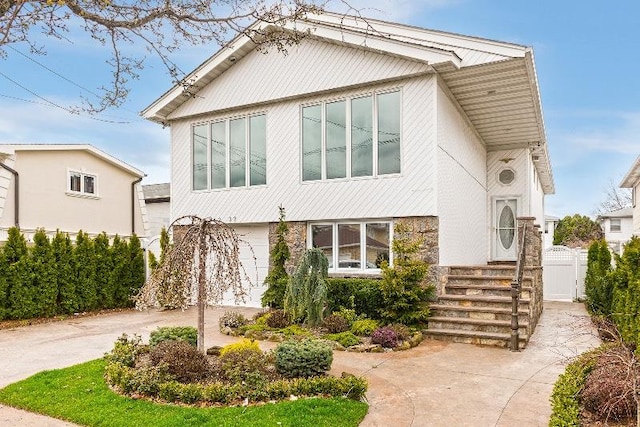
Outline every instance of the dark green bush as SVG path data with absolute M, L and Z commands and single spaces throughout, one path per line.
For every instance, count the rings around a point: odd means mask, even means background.
M 331 312 L 336 312 L 343 308 L 353 308 L 358 315 L 362 315 L 370 318 L 379 319 L 379 311 L 382 306 L 382 296 L 380 286 L 380 280 L 376 279 L 354 278 L 328 278 L 327 281 L 328 290 L 327 294 L 328 300 L 328 310 Z
M 349 324 L 347 320 L 343 317 L 337 314 L 333 314 L 326 317 L 323 321 L 322 325 L 329 333 L 334 334 L 344 332 L 349 330 Z
M 369 336 L 380 326 L 378 321 L 371 319 L 361 319 L 353 322 L 350 331 L 356 335 L 361 336 Z
M 266 321 L 266 325 L 271 328 L 278 329 L 286 328 L 291 325 L 291 322 L 286 314 L 284 310 L 278 309 L 279 310 L 274 310 L 270 312 L 268 316 Z
M 239 312 L 235 311 L 225 311 L 219 320 L 219 326 L 221 330 L 226 327 L 233 328 L 238 328 L 246 324 L 247 324 L 247 320 L 243 314 Z
M 326 339 L 334 341 L 340 343 L 344 347 L 349 347 L 355 345 L 360 344 L 360 339 L 350 331 L 344 332 L 326 335 Z
M 275 351 L 275 365 L 278 372 L 282 375 L 289 378 L 302 377 L 310 377 L 324 374 L 330 370 L 333 359 L 332 348 L 326 343 L 321 341 L 309 339 L 299 341 L 286 341 L 278 345 Z
M 179 340 L 185 341 L 195 347 L 197 346 L 197 337 L 198 333 L 196 328 L 188 326 L 180 326 L 178 327 L 160 327 L 150 333 L 150 339 L 149 344 L 153 347 L 164 341 Z
M 577 427 L 581 424 L 579 423 L 580 407 L 579 394 L 584 386 L 587 376 L 597 361 L 597 355 L 600 350 L 596 350 L 583 354 L 567 366 L 564 373 L 559 376 L 554 385 L 550 400 L 552 408 L 552 412 L 549 423 L 549 427 Z
M 150 358 L 154 366 L 166 365 L 167 372 L 177 380 L 185 383 L 197 381 L 205 377 L 209 370 L 209 365 L 206 356 L 186 341 L 180 340 L 163 341 L 150 350 Z
M 591 313 L 599 315 L 609 315 L 611 312 L 613 293 L 613 282 L 610 277 L 611 265 L 611 256 L 606 240 L 602 239 L 593 242 L 589 248 L 588 255 L 588 262 L 585 280 L 585 291 L 587 299 L 587 307 Z
M 623 255 L 616 257 L 616 268 L 609 276 L 613 282 L 614 290 L 613 290 L 612 317 L 624 341 L 628 343 L 637 344 L 640 340 L 640 238 L 635 236 L 625 245 Z

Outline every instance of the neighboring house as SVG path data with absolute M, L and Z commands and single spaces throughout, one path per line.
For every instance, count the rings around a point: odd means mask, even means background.
M 142 187 L 146 208 L 149 227 L 148 228 L 148 244 L 147 248 L 153 252 L 156 256 L 160 256 L 160 248 L 159 239 L 162 228 L 168 229 L 170 222 L 170 183 L 143 185 Z
M 604 233 L 604 236 L 610 248 L 617 254 L 621 254 L 623 250 L 623 246 L 631 238 L 633 230 L 633 208 L 630 207 L 599 215 L 596 220 L 600 225 Z
M 640 203 L 638 203 L 640 195 L 640 155 L 636 160 L 627 174 L 623 179 L 620 185 L 621 188 L 627 188 L 631 189 L 632 195 L 632 215 L 633 219 L 632 228 L 632 234 L 635 235 L 640 236 Z
M 117 234 L 126 238 L 134 233 L 142 237 L 146 236 L 146 211 L 140 183 L 144 176 L 143 172 L 112 156 L 90 145 L 0 144 L 0 241 L 6 240 L 8 227 L 18 226 L 27 238 L 31 239 L 36 229 L 42 228 L 51 236 L 58 230 L 68 233 L 73 239 L 80 229 L 93 236 L 104 231 L 111 237 Z
M 246 36 L 239 36 L 190 74 L 187 86 L 177 85 L 142 112 L 146 118 L 171 127 L 172 186 L 171 219 L 187 214 L 218 218 L 233 225 L 253 247 L 257 259 L 260 286 L 252 292 L 248 305 L 260 305 L 261 286 L 269 265 L 269 242 L 273 242 L 279 206 L 285 207 L 290 230 L 289 245 L 295 260 L 306 247 L 320 247 L 327 254 L 333 275 L 379 275 L 379 259 L 394 259 L 390 247 L 396 222 L 409 222 L 415 234 L 425 238 L 423 258 L 446 273 L 448 267 L 516 261 L 517 243 L 516 217 L 528 217 L 531 224 L 544 225 L 544 195 L 555 192 L 532 49 L 514 44 L 372 20 L 363 20 L 327 13 L 290 25 L 311 34 L 283 55 L 274 50 L 265 54 Z
M 544 217 L 545 222 L 544 227 L 544 249 L 551 247 L 553 244 L 555 230 L 560 220 L 560 218 L 554 216 L 546 215 Z

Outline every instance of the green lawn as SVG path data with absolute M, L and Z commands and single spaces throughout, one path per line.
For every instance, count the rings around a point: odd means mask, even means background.
M 109 390 L 103 378 L 104 361 L 101 359 L 59 370 L 45 371 L 0 390 L 0 403 L 55 417 L 88 426 L 140 427 L 185 426 L 283 426 L 314 426 L 357 426 L 367 413 L 367 404 L 347 399 L 303 399 L 253 407 L 213 408 L 195 408 L 153 403 L 121 396 Z

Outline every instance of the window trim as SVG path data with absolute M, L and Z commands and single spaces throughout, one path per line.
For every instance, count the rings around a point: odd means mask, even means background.
M 301 104 L 299 108 L 299 147 L 300 151 L 299 166 L 299 180 L 301 184 L 324 182 L 338 182 L 348 180 L 375 179 L 401 176 L 403 169 L 403 119 L 404 115 L 403 106 L 403 93 L 402 86 L 384 89 L 310 102 Z M 379 174 L 379 117 L 378 96 L 386 94 L 394 93 L 399 92 L 400 98 L 400 106 L 399 117 L 400 127 L 399 131 L 400 137 L 400 171 L 386 174 Z M 352 176 L 352 134 L 351 130 L 352 110 L 352 101 L 358 99 L 372 96 L 372 134 L 374 138 L 372 142 L 372 175 L 358 176 Z M 346 127 L 345 132 L 346 154 L 345 158 L 346 172 L 344 178 L 327 178 L 326 148 L 326 110 L 327 104 L 345 101 L 345 115 Z M 304 180 L 303 127 L 303 108 L 320 106 L 321 116 L 321 179 Z
M 94 199 L 100 199 L 99 190 L 99 183 L 98 174 L 94 173 L 85 172 L 81 170 L 73 169 L 69 168 L 67 171 L 67 179 L 66 192 L 65 192 L 68 196 L 85 198 Z M 72 190 L 71 185 L 71 179 L 72 175 L 80 175 L 80 191 Z M 94 192 L 90 193 L 85 191 L 85 177 L 89 177 L 93 178 L 94 184 Z
M 389 231 L 388 239 L 389 245 L 389 265 L 392 266 L 394 257 L 392 248 L 394 228 L 393 220 L 388 218 L 381 219 L 356 219 L 352 220 L 344 219 L 339 220 L 311 221 L 307 223 L 307 248 L 313 248 L 313 226 L 332 226 L 332 260 L 329 260 L 329 264 L 335 267 L 329 267 L 329 273 L 381 274 L 381 268 L 366 268 L 366 226 L 369 224 L 387 224 Z M 360 268 L 339 268 L 339 238 L 338 225 L 353 225 L 358 224 L 360 231 Z
M 227 117 L 195 122 L 190 124 L 190 187 L 191 192 L 196 193 L 218 191 L 227 191 L 235 189 L 244 189 L 264 187 L 268 185 L 265 165 L 265 184 L 259 184 L 251 185 L 251 118 L 261 116 L 265 116 L 265 154 L 268 150 L 268 139 L 267 132 L 268 116 L 266 111 L 260 111 L 255 113 L 236 115 Z M 244 119 L 245 133 L 245 185 L 231 187 L 230 131 L 230 121 Z M 211 171 L 212 165 L 211 126 L 218 123 L 225 123 L 225 186 L 218 188 L 212 188 L 212 180 Z M 194 173 L 193 169 L 195 157 L 194 148 L 194 135 L 193 128 L 205 124 L 207 136 L 206 165 L 206 188 L 194 190 Z

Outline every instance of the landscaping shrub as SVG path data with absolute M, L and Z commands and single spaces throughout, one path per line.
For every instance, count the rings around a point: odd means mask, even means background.
M 351 325 L 350 331 L 354 334 L 358 336 L 369 336 L 380 326 L 378 321 L 371 319 L 361 319 L 353 322 L 352 327 Z
M 206 356 L 186 341 L 180 340 L 163 341 L 151 349 L 150 356 L 153 365 L 157 366 L 161 364 L 165 364 L 168 373 L 173 376 L 176 380 L 185 383 L 197 381 L 203 378 L 208 374 L 209 366 Z
M 609 348 L 601 354 L 592 370 L 587 377 L 581 395 L 581 400 L 585 408 L 594 413 L 604 420 L 612 419 L 617 420 L 634 417 L 636 413 L 636 407 L 634 383 L 640 376 L 638 365 L 631 350 L 622 345 L 617 345 Z
M 333 359 L 332 349 L 327 343 L 317 340 L 308 339 L 300 341 L 286 341 L 278 345 L 275 351 L 275 365 L 278 372 L 282 375 L 289 378 L 302 377 L 310 377 L 325 374 L 331 367 Z
M 393 348 L 397 347 L 400 341 L 396 332 L 390 326 L 387 326 L 376 329 L 371 336 L 373 344 L 379 344 L 383 347 L 388 348 Z
M 411 231 L 405 223 L 397 223 L 394 228 L 394 239 L 392 243 L 395 264 L 391 267 L 384 261 L 381 267 L 383 279 L 381 284 L 382 298 L 382 306 L 380 310 L 380 317 L 386 323 L 398 322 L 408 325 L 421 325 L 427 321 L 429 314 L 429 301 L 432 297 L 435 289 L 433 285 L 423 283 L 428 270 L 428 265 L 419 258 L 419 253 L 424 240 L 413 237 Z
M 266 322 L 267 326 L 271 328 L 278 329 L 284 328 L 292 324 L 291 322 L 286 314 L 284 310 L 278 309 L 279 310 L 274 310 L 269 313 Z
M 355 310 L 356 314 L 376 319 L 379 319 L 379 311 L 382 307 L 381 281 L 377 279 L 353 278 L 327 278 L 327 303 L 329 312 L 335 312 L 347 307 Z
M 285 294 L 289 277 L 286 271 L 285 265 L 290 256 L 290 252 L 286 242 L 286 236 L 288 232 L 288 226 L 285 220 L 285 207 L 279 206 L 279 222 L 276 231 L 276 242 L 270 252 L 271 266 L 270 271 L 263 282 L 268 286 L 261 299 L 262 305 L 274 308 L 283 308 Z
M 288 281 L 284 301 L 284 309 L 286 314 L 292 319 L 309 325 L 313 327 L 317 326 L 322 323 L 327 299 L 328 260 L 323 251 L 318 248 L 310 248 L 305 251 L 293 275 Z
M 326 335 L 326 339 L 328 339 L 337 342 L 344 347 L 349 347 L 355 345 L 360 344 L 360 339 L 350 331 L 344 332 Z
M 611 309 L 613 294 L 613 283 L 610 277 L 611 265 L 611 256 L 606 240 L 602 239 L 593 242 L 589 248 L 587 269 L 585 277 L 585 292 L 587 299 L 587 308 L 592 314 L 607 315 L 611 314 Z
M 580 406 L 579 395 L 583 387 L 588 374 L 595 364 L 597 359 L 598 349 L 582 355 L 572 362 L 567 366 L 564 373 L 560 375 L 554 385 L 550 400 L 552 408 L 552 412 L 549 423 L 550 427 L 579 427 Z
M 197 329 L 189 326 L 184 326 L 180 327 L 160 327 L 151 332 L 149 345 L 153 347 L 164 341 L 177 340 L 183 340 L 195 347 L 197 346 Z
M 219 360 L 220 372 L 224 379 L 228 380 L 235 383 L 243 383 L 255 388 L 259 387 L 263 388 L 271 373 L 268 368 L 269 364 L 268 356 L 260 350 L 257 342 L 246 339 L 244 339 L 239 342 L 225 346 L 221 349 Z
M 262 353 L 257 342 L 253 340 L 243 339 L 235 343 L 229 344 L 223 347 L 220 352 L 221 358 L 227 354 L 234 353 L 257 352 Z
M 388 325 L 388 329 L 389 328 L 395 332 L 397 337 L 399 341 L 405 341 L 411 338 L 411 332 L 410 328 L 403 324 L 398 323 L 395 323 Z
M 243 314 L 239 312 L 235 311 L 225 311 L 219 320 L 219 326 L 221 330 L 226 327 L 233 328 L 238 328 L 246 324 L 247 320 Z
M 127 334 L 122 334 L 115 342 L 113 350 L 109 353 L 105 355 L 105 360 L 109 363 L 116 363 L 128 367 L 134 367 L 136 357 L 143 351 L 143 349 L 140 336 L 136 335 L 130 338 Z
M 280 330 L 287 337 L 309 337 L 313 335 L 313 333 L 309 330 L 298 325 L 294 324 Z
M 616 268 L 612 271 L 610 275 L 614 288 L 613 292 L 612 317 L 618 329 L 623 340 L 628 343 L 637 344 L 640 340 L 640 237 L 634 236 L 624 247 L 623 256 L 616 256 Z
M 349 324 L 347 320 L 343 317 L 337 314 L 333 314 L 326 317 L 323 321 L 322 325 L 329 333 L 334 334 L 344 332 L 349 330 Z

